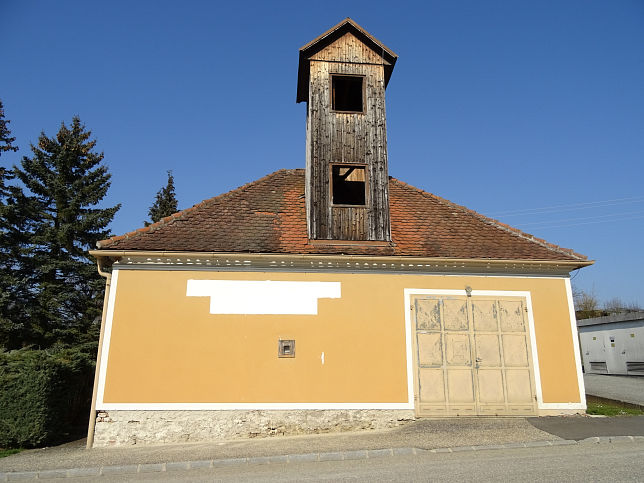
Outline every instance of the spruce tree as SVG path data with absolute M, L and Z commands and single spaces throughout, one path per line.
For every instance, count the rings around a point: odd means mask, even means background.
M 174 182 L 172 171 L 167 171 L 168 178 L 166 186 L 159 190 L 156 195 L 153 205 L 149 209 L 148 214 L 152 222 L 144 221 L 145 226 L 149 226 L 151 223 L 155 223 L 164 218 L 178 211 L 178 204 L 175 193 Z
M 10 121 L 5 119 L 4 110 L 2 100 L 0 100 L 0 159 L 2 154 L 11 151 L 15 152 L 18 151 L 18 147 L 13 145 L 16 137 L 12 137 L 8 125 Z M 6 200 L 9 196 L 10 187 L 6 185 L 8 181 L 14 178 L 11 170 L 0 164 L 0 209 L 4 205 Z
M 5 120 L 4 115 L 4 109 L 3 104 L 1 99 L 0 102 L 0 157 L 3 152 L 11 151 L 15 152 L 18 151 L 18 147 L 12 145 L 15 140 L 15 137 L 11 137 L 11 133 L 8 127 L 10 120 Z
M 19 167 L 14 167 L 14 173 L 23 186 L 15 194 L 15 203 L 12 212 L 15 220 L 23 225 L 24 237 L 17 270 L 28 277 L 29 290 L 20 302 L 24 316 L 16 328 L 20 333 L 6 334 L 0 345 L 11 348 L 19 343 L 23 346 L 33 344 L 46 347 L 55 343 L 77 343 L 92 339 L 96 334 L 95 320 L 100 314 L 102 301 L 103 281 L 97 273 L 95 263 L 86 252 L 95 246 L 96 242 L 109 236 L 107 227 L 120 207 L 102 208 L 96 207 L 108 192 L 111 176 L 102 164 L 103 154 L 94 152 L 96 142 L 77 116 L 68 127 L 63 123 L 56 136 L 49 138 L 42 132 L 36 146 L 31 145 L 32 157 L 24 156 Z
M 14 208 L 19 192 L 9 183 L 14 177 L 13 172 L 4 165 L 4 160 L 0 160 L 3 164 L 0 167 L 0 350 L 5 344 L 5 335 L 14 334 L 19 335 L 22 329 L 20 302 L 27 290 L 24 275 L 20 273 L 17 261 L 20 257 L 23 237 L 24 221 L 20 219 L 19 213 Z M 11 121 L 4 119 L 4 107 L 0 99 L 0 157 L 10 151 L 14 152 L 18 151 L 18 147 L 13 145 L 16 137 L 12 137 L 8 125 Z
M 18 147 L 11 144 L 15 141 L 15 137 L 11 137 L 11 133 L 8 127 L 10 121 L 5 119 L 4 110 L 2 100 L 0 100 L 0 159 L 3 153 L 10 151 L 14 152 L 18 151 Z M 4 206 L 6 198 L 9 196 L 9 188 L 6 183 L 13 178 L 11 171 L 0 164 L 0 208 Z

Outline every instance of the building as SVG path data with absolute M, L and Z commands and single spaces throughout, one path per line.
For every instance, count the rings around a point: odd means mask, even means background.
M 398 56 L 348 18 L 300 49 L 297 102 L 306 102 L 306 169 L 283 170 L 201 203 L 140 230 L 100 242 L 93 255 L 108 280 L 89 442 L 97 445 L 204 440 L 261 434 L 319 432 L 346 429 L 390 427 L 423 416 L 534 415 L 577 413 L 586 408 L 569 276 L 570 271 L 591 264 L 584 256 L 541 240 L 388 176 L 385 91 Z
M 581 320 L 577 322 L 584 369 L 586 373 L 636 375 L 644 375 L 644 311 L 637 312 L 623 313 Z

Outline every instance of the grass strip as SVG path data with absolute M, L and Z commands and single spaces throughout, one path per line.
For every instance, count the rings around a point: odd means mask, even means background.
M 618 404 L 612 404 L 604 402 L 594 402 L 588 401 L 586 413 L 592 415 L 617 416 L 625 416 L 644 415 L 644 410 L 638 408 L 622 406 Z
M 18 453 L 22 451 L 22 449 L 12 448 L 14 449 L 4 449 L 0 448 L 0 458 L 6 457 L 10 455 Z

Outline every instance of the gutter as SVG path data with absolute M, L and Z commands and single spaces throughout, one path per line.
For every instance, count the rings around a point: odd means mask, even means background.
M 100 363 L 102 355 L 102 351 L 108 302 L 109 298 L 111 282 L 111 273 L 103 271 L 104 265 L 104 258 L 99 255 L 95 255 L 97 258 L 97 268 L 99 275 L 106 279 L 105 288 L 104 301 L 101 322 L 100 333 L 95 370 L 93 389 L 87 437 L 86 449 L 91 449 L 93 445 L 96 419 L 96 404 L 100 367 Z
M 98 258 L 103 257 L 108 257 L 116 260 L 129 257 L 144 258 L 162 258 L 214 260 L 224 258 L 253 261 L 266 261 L 271 260 L 309 262 L 313 263 L 328 262 L 379 264 L 398 264 L 410 266 L 421 265 L 460 265 L 464 267 L 495 267 L 511 265 L 557 267 L 572 270 L 592 265 L 595 261 L 589 260 L 534 260 L 512 259 L 481 259 L 459 258 L 419 257 L 391 256 L 353 255 L 287 254 L 263 253 L 231 252 L 204 252 L 170 251 L 118 250 L 89 250 L 90 255 Z

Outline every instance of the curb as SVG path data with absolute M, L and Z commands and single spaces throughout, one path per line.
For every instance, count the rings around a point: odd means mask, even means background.
M 644 436 L 612 436 L 610 437 L 591 437 L 579 441 L 571 440 L 551 440 L 501 444 L 495 445 L 478 445 L 442 448 L 428 450 L 411 447 L 333 452 L 313 453 L 272 456 L 217 459 L 193 461 L 124 465 L 17 472 L 10 472 L 0 473 L 0 482 L 20 480 L 68 478 L 179 471 L 198 469 L 245 465 L 280 464 L 288 463 L 371 459 L 394 456 L 447 453 L 522 448 L 532 448 L 554 446 L 601 444 L 619 442 L 635 442 L 644 441 Z

